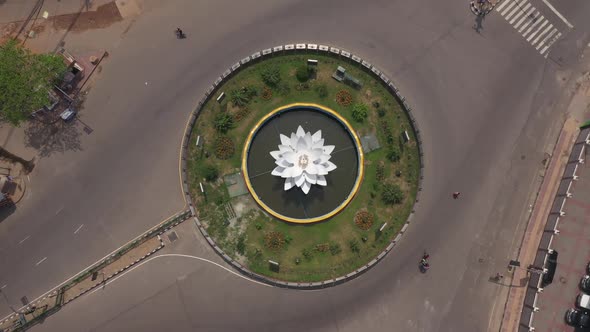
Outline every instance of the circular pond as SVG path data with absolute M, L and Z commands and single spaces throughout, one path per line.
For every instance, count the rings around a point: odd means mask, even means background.
M 354 196 L 362 180 L 363 168 L 363 155 L 359 140 L 347 121 L 331 109 L 316 104 L 292 104 L 276 109 L 260 120 L 251 131 L 244 147 L 242 159 L 242 168 L 246 184 L 254 199 L 265 211 L 284 221 L 299 223 L 313 223 L 332 217 L 344 208 Z

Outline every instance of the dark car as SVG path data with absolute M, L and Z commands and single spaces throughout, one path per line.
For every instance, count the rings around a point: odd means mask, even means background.
M 571 326 L 579 328 L 590 328 L 590 315 L 582 310 L 571 308 L 566 311 L 565 318 L 566 323 Z
M 583 276 L 580 282 L 580 289 L 584 292 L 588 294 L 590 294 L 590 276 L 588 275 L 584 275 L 586 276 Z
M 554 250 L 548 254 L 546 265 L 547 272 L 543 274 L 542 282 L 543 286 L 544 287 L 552 283 L 554 276 L 556 271 L 557 265 L 558 252 Z

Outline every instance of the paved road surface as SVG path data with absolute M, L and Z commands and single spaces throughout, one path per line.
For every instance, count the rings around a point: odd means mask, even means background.
M 474 18 L 463 1 L 424 3 L 375 1 L 368 4 L 352 1 L 262 1 L 242 2 L 216 1 L 163 3 L 155 0 L 144 2 L 145 11 L 128 32 L 124 42 L 110 52 L 113 56 L 88 100 L 84 121 L 92 123 L 95 132 L 83 140 L 84 151 L 52 157 L 40 165 L 36 178 L 47 190 L 36 194 L 25 209 L 0 224 L 2 282 L 6 283 L 13 304 L 25 293 L 31 299 L 182 206 L 177 177 L 178 142 L 189 110 L 208 85 L 227 67 L 252 52 L 284 42 L 311 41 L 332 44 L 364 56 L 393 78 L 412 104 L 423 134 L 426 162 L 424 192 L 413 224 L 396 250 L 379 266 L 352 283 L 322 292 L 295 292 L 253 286 L 214 266 L 181 262 L 174 257 L 144 265 L 145 271 L 112 286 L 117 296 L 88 297 L 66 308 L 37 329 L 50 330 L 83 324 L 103 330 L 151 330 L 177 324 L 175 330 L 247 330 L 295 329 L 304 326 L 311 330 L 376 331 L 395 328 L 406 331 L 485 331 L 499 288 L 486 280 L 505 266 L 515 248 L 514 235 L 525 215 L 546 148 L 563 116 L 559 109 L 565 77 L 588 39 L 588 34 L 563 31 L 564 37 L 553 44 L 547 60 L 518 35 L 501 15 L 488 15 L 478 33 L 473 30 Z M 431 252 L 433 267 L 426 276 L 417 274 L 416 263 L 424 248 Z M 188 39 L 179 42 L 170 33 L 178 25 L 188 33 Z M 588 10 L 588 5 L 573 3 L 563 10 Z M 458 202 L 449 198 L 450 191 L 464 192 Z M 574 26 L 585 24 L 581 15 L 570 18 Z M 81 222 L 87 226 L 75 238 L 71 235 Z M 32 234 L 28 246 L 17 243 L 28 234 Z M 215 259 L 206 248 L 199 254 Z M 45 256 L 49 258 L 35 268 L 34 264 Z M 186 286 L 175 283 L 180 275 Z M 143 296 L 133 288 L 142 286 Z M 84 313 L 92 313 L 92 321 Z

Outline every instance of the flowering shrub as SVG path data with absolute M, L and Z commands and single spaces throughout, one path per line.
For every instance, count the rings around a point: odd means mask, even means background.
M 352 102 L 352 95 L 346 90 L 341 90 L 337 93 L 336 98 L 336 102 L 340 105 L 345 106 L 349 106 Z
M 273 231 L 265 234 L 264 239 L 265 246 L 269 249 L 276 250 L 280 249 L 284 246 L 285 242 L 285 238 L 283 233 L 275 231 Z
M 230 137 L 226 136 L 218 136 L 215 142 L 215 153 L 216 157 L 223 160 L 228 159 L 232 157 L 235 151 L 235 148 L 233 140 Z
M 365 209 L 363 209 L 358 211 L 355 215 L 355 223 L 360 229 L 364 230 L 368 230 L 373 224 L 374 218 L 372 214 Z
M 272 90 L 269 88 L 265 86 L 263 89 L 261 98 L 265 100 L 270 100 L 272 97 Z

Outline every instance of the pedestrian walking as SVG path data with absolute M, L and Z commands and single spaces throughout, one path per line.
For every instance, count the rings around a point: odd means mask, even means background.
M 459 198 L 460 192 L 453 192 L 452 195 L 453 199 L 455 199 Z
M 495 277 L 496 281 L 497 279 L 498 281 L 503 279 L 504 277 L 501 273 L 497 273 Z

